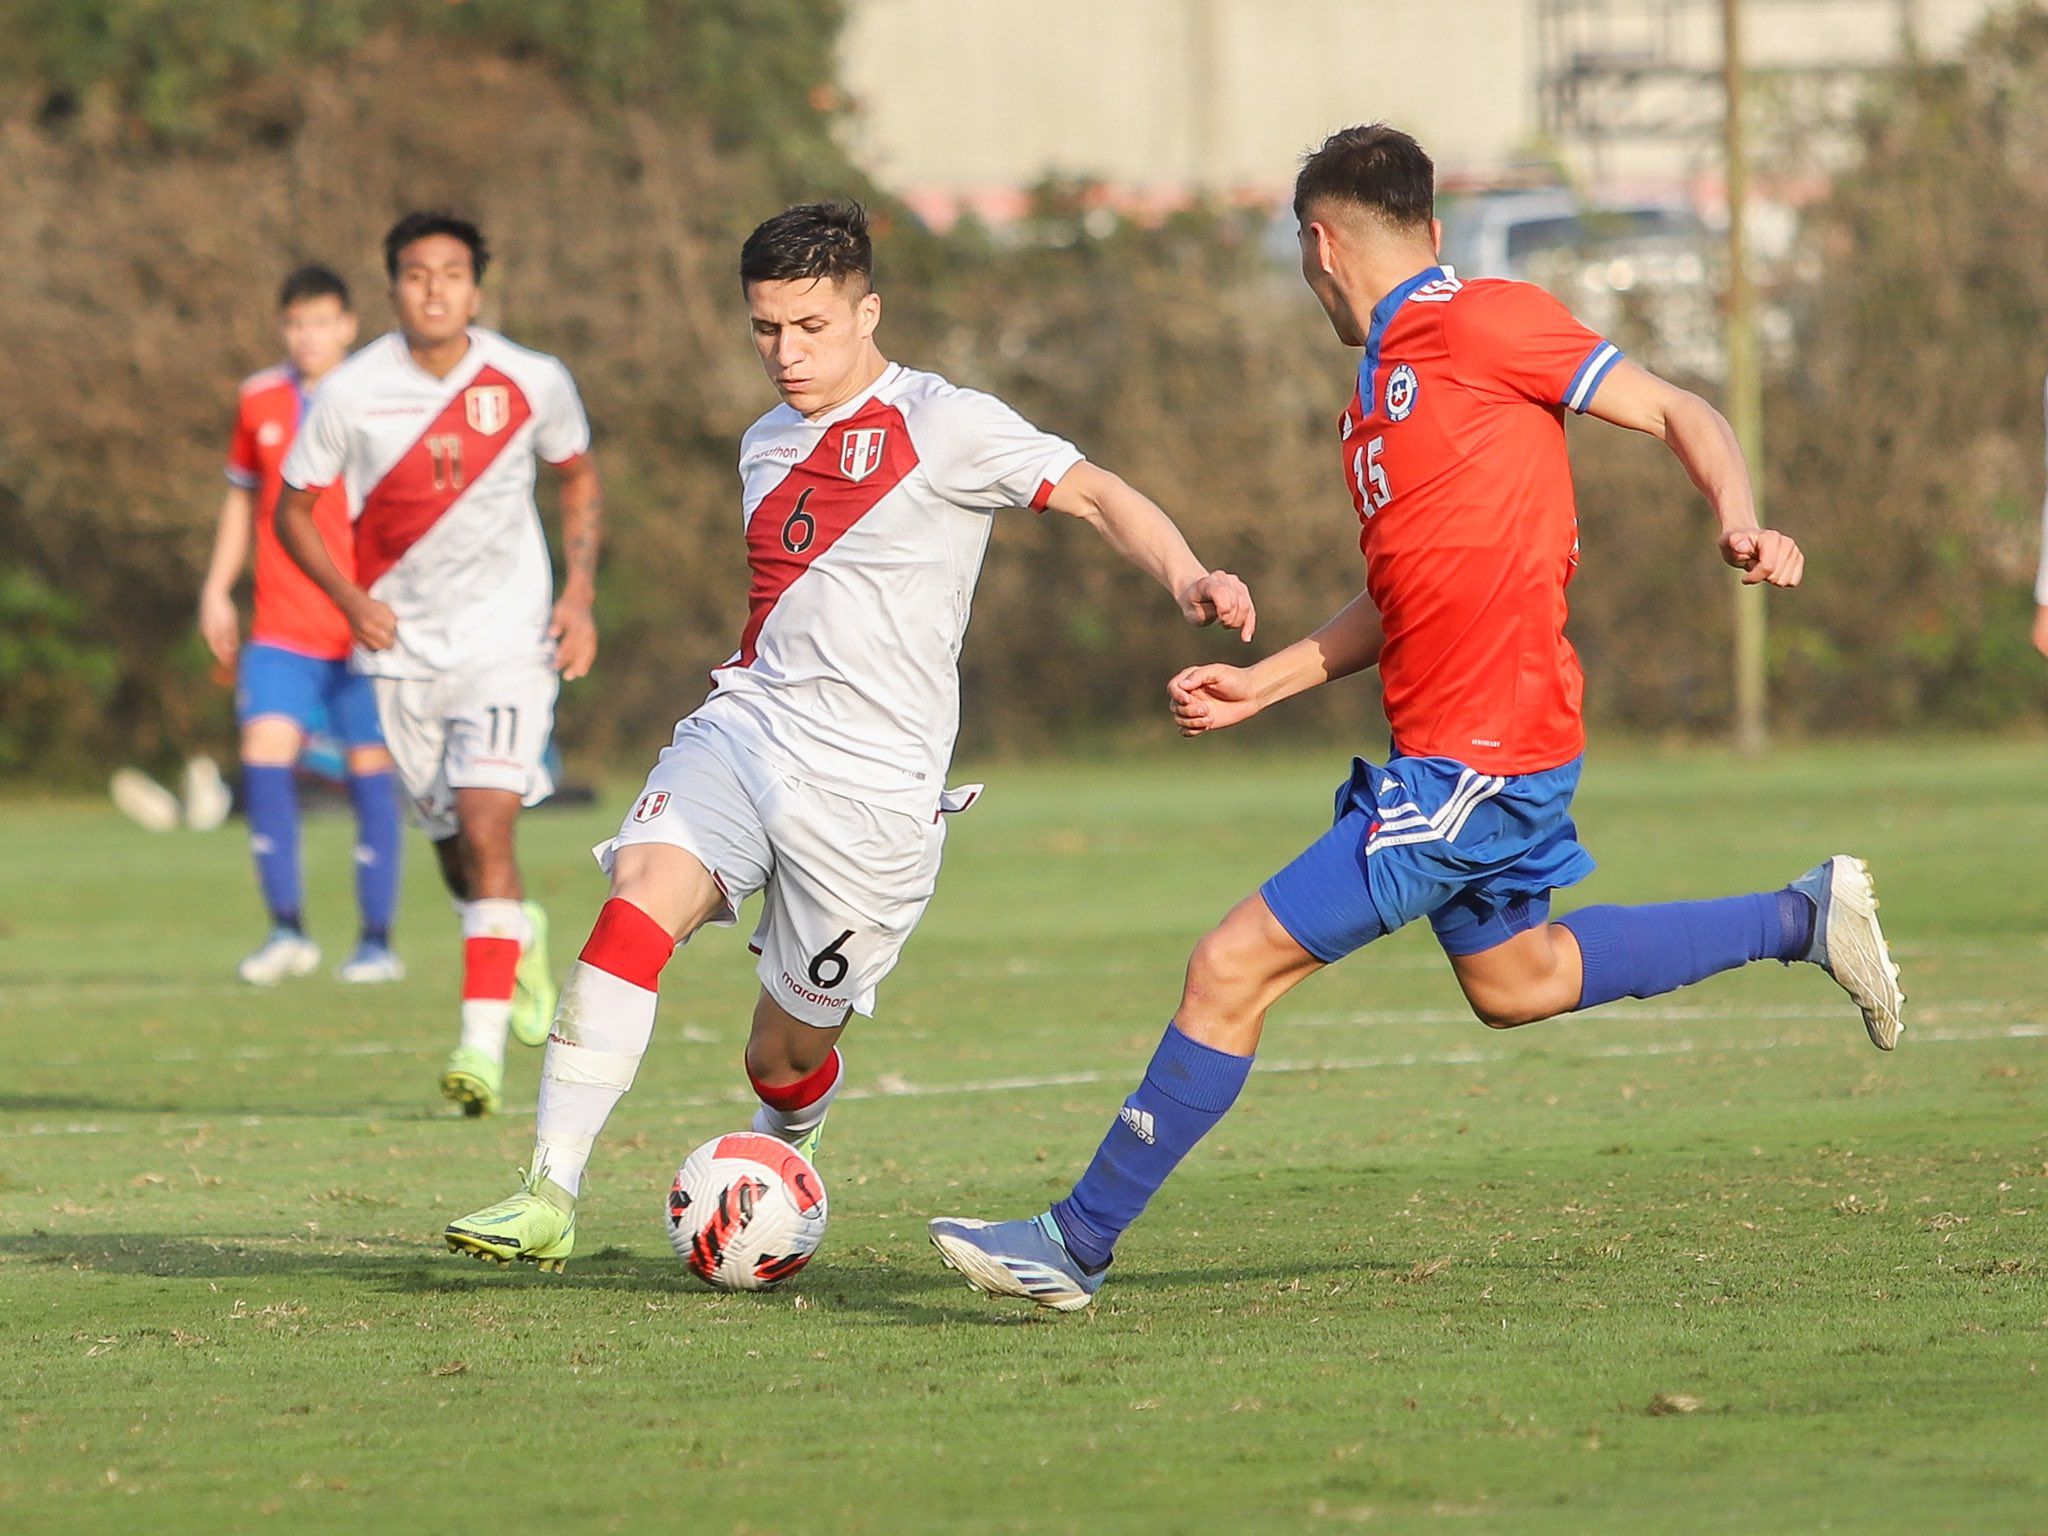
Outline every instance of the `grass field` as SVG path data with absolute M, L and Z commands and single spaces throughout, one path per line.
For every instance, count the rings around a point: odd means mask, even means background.
M 2038 1000 L 2048 972 L 2048 748 L 2011 744 L 1839 747 L 1748 766 L 1709 756 L 1595 755 L 1579 810 L 1602 869 L 1573 900 L 1651 900 L 1773 885 L 1838 847 L 1872 858 L 1913 1001 L 1901 1050 L 1881 1057 L 1824 977 L 1764 966 L 1667 1000 L 1497 1035 L 1471 1022 L 1426 931 L 1409 931 L 1307 985 L 1276 1014 L 1247 1096 L 1135 1229 L 1097 1311 L 1066 1319 L 991 1305 L 940 1268 L 922 1233 L 928 1215 L 1029 1213 L 1066 1189 L 1157 1039 L 1193 937 L 1317 828 L 1341 765 L 1192 748 L 1140 764 L 998 765 L 984 805 L 955 825 L 938 899 L 873 1019 L 848 1036 L 849 1081 L 825 1145 L 834 1219 L 825 1249 L 791 1290 L 742 1298 L 698 1290 L 669 1255 L 657 1211 L 681 1154 L 745 1119 L 738 1060 L 752 984 L 743 931 L 710 934 L 671 966 L 657 1043 L 597 1155 L 568 1276 L 488 1270 L 440 1249 L 439 1225 L 510 1188 L 529 1145 L 537 1052 L 514 1057 L 514 1114 L 480 1123 L 450 1117 L 433 1088 L 453 1027 L 454 927 L 416 846 L 401 939 L 415 978 L 400 989 L 351 992 L 322 977 L 262 995 L 228 979 L 257 922 L 239 836 L 145 836 L 93 803 L 0 806 L 0 1407 L 0 1528 L 19 1532 L 514 1529 L 728 1532 L 1268 1532 L 1353 1528 L 1541 1532 L 2048 1532 L 2048 1024 Z M 524 848 L 567 961 L 602 891 L 584 850 L 618 813 L 533 817 Z M 310 833 L 316 936 L 343 945 L 346 824 L 325 820 Z

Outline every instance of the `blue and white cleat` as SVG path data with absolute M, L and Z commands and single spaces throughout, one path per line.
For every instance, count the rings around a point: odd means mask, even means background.
M 321 957 L 320 948 L 301 932 L 283 928 L 273 930 L 262 946 L 243 959 L 237 966 L 237 973 L 241 980 L 252 985 L 270 987 L 288 979 L 306 976 L 318 967 Z
M 1035 1218 L 994 1223 L 962 1218 L 941 1218 L 929 1222 L 930 1239 L 948 1266 L 963 1275 L 970 1287 L 989 1295 L 1020 1298 L 1054 1310 L 1075 1311 L 1089 1306 L 1106 1276 L 1107 1267 L 1090 1275 L 1066 1249 L 1050 1211 Z
M 1872 1043 L 1881 1050 L 1892 1051 L 1902 1030 L 1905 995 L 1901 989 L 1899 968 L 1893 960 L 1877 917 L 1878 900 L 1869 868 L 1862 859 L 1839 853 L 1792 882 L 1790 887 L 1814 900 L 1817 914 L 1812 945 L 1802 958 L 1819 966 L 1842 987 L 1861 1012 Z

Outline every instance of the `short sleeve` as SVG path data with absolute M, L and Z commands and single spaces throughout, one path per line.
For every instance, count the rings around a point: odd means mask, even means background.
M 298 430 L 282 467 L 282 478 L 287 485 L 300 490 L 321 490 L 341 479 L 347 463 L 347 428 L 335 389 L 329 388 L 319 391 Z
M 1534 284 L 1504 281 L 1468 285 L 1448 307 L 1447 322 L 1453 357 L 1461 376 L 1472 384 L 1490 384 L 1504 394 L 1584 413 L 1603 381 L 1623 358 L 1622 350 L 1578 321 L 1560 301 Z
M 975 390 L 955 390 L 922 412 L 933 425 L 920 435 L 919 454 L 931 483 L 948 502 L 974 511 L 1026 506 L 1042 512 L 1058 482 L 1084 457 L 1072 443 L 1034 427 L 1004 402 Z
M 225 473 L 229 483 L 243 490 L 255 490 L 261 482 L 261 468 L 255 431 L 246 398 L 238 402 L 225 463 Z
M 541 396 L 535 403 L 536 434 L 534 439 L 536 452 L 546 462 L 556 465 L 564 464 L 588 452 L 591 444 L 590 425 L 572 376 L 558 360 L 549 359 Z

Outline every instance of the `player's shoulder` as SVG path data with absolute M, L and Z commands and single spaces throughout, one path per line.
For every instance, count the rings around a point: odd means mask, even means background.
M 529 374 L 557 373 L 566 376 L 568 372 L 566 365 L 556 356 L 513 341 L 501 333 L 481 327 L 472 327 L 471 334 L 474 342 L 481 346 L 488 362 L 517 378 Z
M 1552 320 L 1566 310 L 1558 299 L 1539 285 L 1518 279 L 1484 278 L 1458 281 L 1457 289 L 1442 300 L 1442 312 L 1448 333 L 1471 336 L 1499 333 L 1530 322 Z
M 986 391 L 956 384 L 937 373 L 893 364 L 894 373 L 876 392 L 877 398 L 899 410 L 915 432 L 922 427 L 925 431 L 971 430 L 994 415 L 1013 416 L 1015 410 L 999 397 Z
M 288 362 L 278 362 L 247 376 L 238 385 L 238 398 L 246 404 L 274 395 L 291 393 L 296 383 L 296 374 Z
M 805 425 L 807 419 L 797 410 L 785 403 L 779 403 L 759 417 L 742 435 L 739 456 L 743 465 L 757 453 L 783 436 Z

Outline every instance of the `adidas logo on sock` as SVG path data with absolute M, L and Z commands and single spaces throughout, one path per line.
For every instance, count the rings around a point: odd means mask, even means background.
M 1139 1139 L 1150 1145 L 1156 1144 L 1154 1116 L 1150 1113 L 1126 1104 L 1120 1111 L 1120 1118 Z

